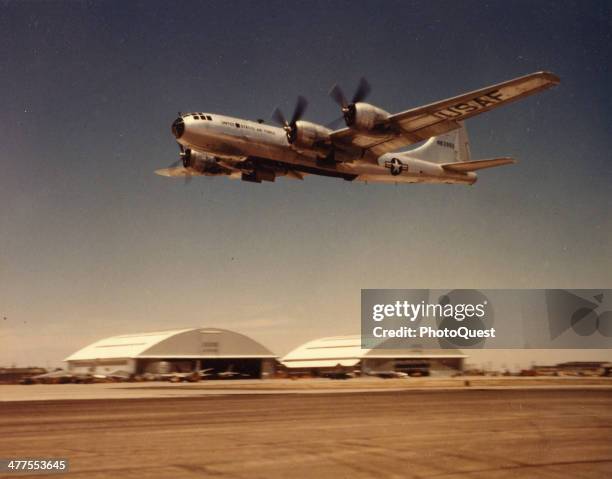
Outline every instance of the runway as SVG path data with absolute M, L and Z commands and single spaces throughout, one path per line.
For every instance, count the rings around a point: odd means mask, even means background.
M 228 478 L 367 478 L 548 478 L 571 477 L 595 478 L 612 477 L 612 390 L 522 390 L 518 389 L 480 390 L 463 389 L 436 391 L 393 391 L 329 394 L 274 394 L 135 399 L 8 402 L 0 404 L 0 455 L 4 457 L 39 456 L 69 458 L 72 477 L 89 478 L 117 477 Z
M 427 391 L 445 389 L 463 389 L 467 387 L 477 389 L 497 389 L 501 388 L 536 389 L 612 389 L 612 378 L 608 377 L 470 377 L 440 378 L 430 377 L 420 378 L 384 379 L 373 377 L 363 377 L 342 381 L 333 381 L 328 379 L 304 378 L 298 380 L 280 379 L 226 381 L 203 381 L 195 383 L 145 382 L 76 384 L 0 385 L 0 403 L 7 401 L 31 401 L 115 399 L 178 398 L 217 395 L 293 394 L 354 393 L 381 391 Z

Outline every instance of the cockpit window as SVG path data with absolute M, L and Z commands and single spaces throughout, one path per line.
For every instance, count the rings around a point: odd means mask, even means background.
M 212 117 L 210 115 L 206 115 L 206 119 L 210 121 L 212 121 Z

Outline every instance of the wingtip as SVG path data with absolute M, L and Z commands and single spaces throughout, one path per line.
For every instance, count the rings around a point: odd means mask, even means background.
M 501 157 L 496 159 L 501 160 L 503 161 L 505 165 L 513 165 L 518 163 L 518 162 L 515 158 L 507 157 Z
M 547 80 L 551 83 L 555 85 L 559 84 L 561 80 L 559 76 L 558 76 L 552 72 L 548 71 L 541 71 L 536 74 Z

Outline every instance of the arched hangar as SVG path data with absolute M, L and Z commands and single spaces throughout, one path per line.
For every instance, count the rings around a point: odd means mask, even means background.
M 147 373 L 186 373 L 194 371 L 207 370 L 211 377 L 227 375 L 237 378 L 261 378 L 273 374 L 276 360 L 276 355 L 256 341 L 240 333 L 218 328 L 191 328 L 183 329 L 119 335 L 97 341 L 83 348 L 66 358 L 69 371 L 74 374 L 101 374 L 106 375 L 120 372 L 139 375 Z
M 340 370 L 348 372 L 356 372 L 364 375 L 391 372 L 398 372 L 413 375 L 425 375 L 450 376 L 463 370 L 464 360 L 467 356 L 457 349 L 424 349 L 420 347 L 405 349 L 386 349 L 382 347 L 366 348 L 361 348 L 361 336 L 357 335 L 320 338 L 306 343 L 298 347 L 282 358 L 281 362 L 290 374 L 306 374 L 315 376 Z

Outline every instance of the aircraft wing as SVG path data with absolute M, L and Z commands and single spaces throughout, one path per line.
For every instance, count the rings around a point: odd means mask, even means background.
M 222 176 L 234 179 L 241 179 L 242 175 L 242 172 L 238 170 L 232 171 L 226 174 L 224 172 L 217 175 L 202 173 L 192 168 L 187 169 L 182 166 L 173 167 L 154 170 L 157 175 L 168 177 L 175 177 L 208 176 Z M 278 176 L 296 180 L 304 180 L 304 176 L 308 175 L 308 172 L 299 171 L 295 169 L 287 168 L 283 173 Z
M 176 177 L 197 176 L 205 176 L 196 170 L 192 169 L 188 169 L 181 166 L 177 166 L 179 167 L 174 167 L 162 169 L 154 170 L 157 175 L 169 177 Z
M 378 156 L 453 130 L 459 127 L 458 121 L 463 120 L 557 85 L 560 81 L 557 76 L 549 72 L 538 72 L 440 101 L 392 115 L 381 124 L 377 125 L 377 130 L 369 132 L 346 128 L 331 133 L 332 142 L 341 148 L 372 152 Z

